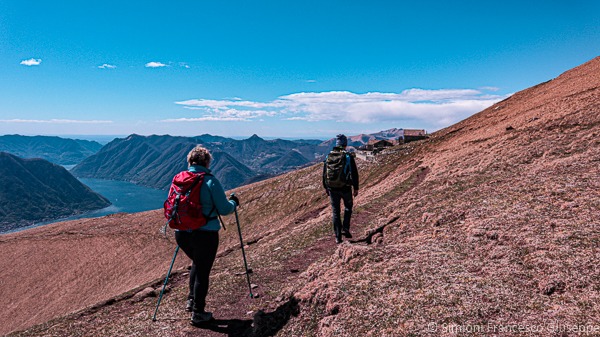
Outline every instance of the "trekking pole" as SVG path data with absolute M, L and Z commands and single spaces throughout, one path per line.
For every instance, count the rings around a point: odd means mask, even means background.
M 250 281 L 249 271 L 245 254 L 244 247 L 241 230 L 237 210 L 237 206 L 236 204 L 235 212 L 235 216 L 239 235 L 241 248 L 243 257 L 246 274 L 249 289 L 250 297 L 250 298 L 254 298 Z M 234 195 L 232 192 L 232 196 Z
M 159 297 L 157 303 L 156 307 L 152 321 L 155 322 L 158 309 L 163 295 L 173 266 L 180 247 L 179 248 L 179 244 L 176 248 L 173 258 L 166 277 Z

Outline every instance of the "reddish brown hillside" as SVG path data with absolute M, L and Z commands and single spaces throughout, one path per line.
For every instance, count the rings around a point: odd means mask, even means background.
M 151 228 L 149 219 L 152 212 L 138 213 L 134 217 L 121 214 L 117 214 L 98 219 L 89 219 L 53 224 L 17 233 L 0 236 L 2 281 L 2 296 L 0 296 L 0 334 L 38 324 L 55 317 L 105 301 L 158 277 L 168 269 L 167 255 L 173 244 L 160 236 L 157 228 Z M 179 262 L 178 267 L 184 266 L 183 262 Z
M 185 267 L 174 276 L 172 289 L 163 299 L 157 323 L 150 322 L 156 299 L 136 292 L 149 285 L 149 293 L 158 289 L 171 257 L 173 245 L 155 234 L 162 221 L 158 211 L 75 222 L 0 237 L 2 252 L 16 252 L 0 268 L 10 271 L 11 287 L 10 302 L 0 303 L 3 308 L 20 308 L 1 324 L 8 332 L 121 295 L 114 301 L 49 321 L 18 334 L 26 336 L 70 336 L 74 335 L 117 336 L 143 335 L 170 336 L 397 336 L 523 335 L 514 326 L 520 324 L 539 336 L 583 335 L 578 329 L 600 327 L 600 221 L 600 57 L 545 83 L 524 90 L 468 119 L 432 135 L 429 140 L 396 147 L 373 163 L 359 162 L 362 186 L 353 223 L 356 240 L 335 246 L 332 240 L 328 205 L 320 186 L 320 166 L 314 166 L 235 190 L 243 200 L 240 218 L 248 245 L 246 250 L 260 298 L 250 300 L 244 276 L 235 274 L 244 270 L 233 225 L 224 233 L 213 276 L 208 306 L 219 320 L 218 325 L 209 330 L 192 328 L 183 309 L 186 289 Z M 46 309 L 47 317 L 35 319 L 35 300 L 20 304 L 34 286 L 52 302 Z M 46 251 L 25 244 L 42 237 L 64 248 Z M 38 280 L 30 277 L 31 270 L 49 260 L 55 267 Z M 71 255 L 80 256 L 77 263 L 66 263 Z M 14 266 L 15 255 L 24 261 Z
M 365 246 L 343 245 L 332 257 L 311 266 L 289 293 L 301 300 L 300 316 L 289 323 L 281 334 L 336 336 L 471 335 L 477 328 L 486 329 L 474 335 L 519 335 L 519 331 L 510 330 L 511 325 L 529 326 L 538 336 L 577 335 L 582 327 L 600 332 L 600 182 L 600 57 L 552 80 L 521 92 L 460 123 L 435 134 L 431 140 L 410 153 L 401 149 L 385 158 L 379 169 L 390 173 L 383 182 L 365 180 L 368 187 L 358 202 L 366 211 L 376 213 L 372 227 L 383 229 L 373 244 Z M 554 331 L 557 327 L 570 330 L 564 334 Z
M 175 277 L 175 296 L 167 295 L 161 305 L 161 315 L 168 319 L 146 326 L 154 310 L 156 298 L 149 298 L 141 302 L 127 297 L 148 286 L 160 289 L 162 278 L 169 266 L 175 245 L 171 237 L 166 238 L 157 232 L 164 222 L 160 210 L 134 214 L 121 214 L 95 219 L 79 220 L 51 225 L 0 237 L 1 250 L 11 253 L 0 258 L 0 268 L 10 271 L 11 277 L 2 280 L 12 292 L 0 300 L 0 307 L 7 308 L 6 315 L 2 315 L 2 333 L 17 330 L 77 311 L 82 313 L 50 323 L 54 330 L 45 325 L 23 333 L 37 336 L 47 330 L 48 335 L 70 335 L 98 330 L 94 335 L 129 335 L 132 329 L 151 329 L 144 334 L 152 335 L 166 325 L 174 325 L 173 329 L 189 330 L 189 314 L 183 311 L 185 279 Z M 236 190 L 242 200 L 242 206 L 239 214 L 245 240 L 249 245 L 245 250 L 254 273 L 251 280 L 258 285 L 259 298 L 250 301 L 245 277 L 234 274 L 244 271 L 237 232 L 233 215 L 224 218 L 229 229 L 221 234 L 221 243 L 213 274 L 209 310 L 214 310 L 216 316 L 239 320 L 251 318 L 258 310 L 275 311 L 280 304 L 276 301 L 282 289 L 287 286 L 316 259 L 334 252 L 335 245 L 330 236 L 326 198 L 321 186 L 320 167 L 311 167 Z M 179 273 L 184 272 L 189 261 L 181 256 L 175 268 Z M 36 307 L 41 297 L 47 304 L 42 308 Z M 130 322 L 135 315 L 143 328 Z M 13 260 L 18 256 L 25 256 L 16 265 Z M 123 304 L 126 309 L 114 309 Z M 116 298 L 125 300 L 114 303 Z M 79 322 L 73 326 L 72 320 Z

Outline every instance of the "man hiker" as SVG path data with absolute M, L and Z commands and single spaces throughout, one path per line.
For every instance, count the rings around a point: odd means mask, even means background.
M 342 242 L 342 235 L 347 238 L 352 238 L 350 231 L 350 225 L 353 203 L 353 197 L 358 196 L 359 182 L 359 176 L 353 153 L 346 152 L 347 138 L 343 133 L 336 136 L 336 144 L 325 160 L 323 170 L 323 186 L 330 199 L 333 216 L 333 224 L 336 242 L 338 244 Z M 340 216 L 341 214 L 340 203 L 343 199 L 344 207 L 344 217 L 342 222 Z
M 213 319 L 212 313 L 205 311 L 206 301 L 209 285 L 209 277 L 217 252 L 219 241 L 219 231 L 221 226 L 217 215 L 225 215 L 233 213 L 239 204 L 239 200 L 234 194 L 228 200 L 221 184 L 217 178 L 210 173 L 209 166 L 212 158 L 208 150 L 202 146 L 198 145 L 187 154 L 188 171 L 198 174 L 204 173 L 204 178 L 200 186 L 199 196 L 203 214 L 205 218 L 206 224 L 197 229 L 175 230 L 175 238 L 178 245 L 193 262 L 190 273 L 189 286 L 189 292 L 186 309 L 188 311 L 192 311 L 191 321 L 192 325 L 200 325 Z

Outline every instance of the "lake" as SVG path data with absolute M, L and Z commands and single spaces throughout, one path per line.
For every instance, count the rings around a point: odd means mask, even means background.
M 119 212 L 132 213 L 162 208 L 167 195 L 167 191 L 140 186 L 127 182 L 122 181 L 86 178 L 78 178 L 81 182 L 89 187 L 94 191 L 105 197 L 113 204 L 105 208 L 90 212 L 69 217 L 34 224 L 5 232 L 3 234 L 22 230 L 40 226 L 56 222 L 86 218 L 99 217 Z
M 162 208 L 168 192 L 169 191 L 150 188 L 133 184 L 129 182 L 110 180 L 87 178 L 78 178 L 81 182 L 89 187 L 94 191 L 109 199 L 112 204 L 106 208 L 91 212 L 83 216 L 79 216 L 76 218 L 102 216 L 120 212 L 133 213 Z

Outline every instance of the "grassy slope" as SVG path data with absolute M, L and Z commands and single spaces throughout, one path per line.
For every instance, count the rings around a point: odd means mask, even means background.
M 286 326 L 281 335 L 293 334 L 328 336 L 383 335 L 453 335 L 452 329 L 489 325 L 498 328 L 512 324 L 531 324 L 542 330 L 535 335 L 550 335 L 553 323 L 563 326 L 592 326 L 600 321 L 599 251 L 600 235 L 600 179 L 600 140 L 600 58 L 595 60 L 552 81 L 524 91 L 436 135 L 412 154 L 402 155 L 402 151 L 387 157 L 381 171 L 391 172 L 386 182 L 372 189 L 373 204 L 363 200 L 363 207 L 376 209 L 379 224 L 384 227 L 378 244 L 365 247 L 342 247 L 338 254 L 312 266 L 304 276 L 304 284 L 289 290 L 304 303 L 301 315 Z M 420 181 L 408 194 L 402 191 Z M 435 332 L 428 330 L 432 322 L 438 327 Z
M 76 299 L 83 294 L 90 299 L 67 303 L 62 303 L 60 299 L 66 295 L 52 297 L 52 305 L 44 310 L 62 315 L 74 310 L 89 308 L 138 286 L 157 283 L 168 267 L 172 253 L 173 243 L 158 234 L 157 230 L 162 224 L 160 212 L 152 211 L 133 215 L 120 214 L 116 216 L 75 221 L 4 236 L 0 243 L 6 251 L 16 250 L 17 254 L 29 255 L 23 266 L 10 266 L 8 260 L 6 268 L 18 274 L 15 279 L 22 279 L 25 283 L 38 282 L 44 273 L 53 274 L 47 269 L 28 276 L 19 272 L 27 270 L 26 265 L 43 263 L 45 256 L 55 255 L 58 261 L 57 282 L 64 283 L 67 295 Z M 329 237 L 329 216 L 326 197 L 321 188 L 320 167 L 314 166 L 265 182 L 261 182 L 236 190 L 243 202 L 239 214 L 245 241 L 251 243 L 246 250 L 251 267 L 256 271 L 252 281 L 259 284 L 260 299 L 248 302 L 245 309 L 235 308 L 231 315 L 244 316 L 247 311 L 271 308 L 268 304 L 278 297 L 280 288 L 289 283 L 287 277 L 294 278 L 313 261 L 303 259 L 308 250 L 315 249 L 313 260 L 324 254 L 331 253 L 334 247 L 333 240 L 322 240 Z M 211 295 L 230 303 L 230 296 L 235 296 L 234 302 L 247 296 L 246 278 L 232 275 L 243 270 L 239 247 L 239 241 L 233 215 L 224 218 L 229 230 L 222 232 L 219 257 L 215 266 Z M 72 255 L 90 264 L 81 277 L 72 278 L 61 274 L 60 270 L 69 271 L 76 269 L 68 261 L 67 255 Z M 38 254 L 38 250 L 28 242 L 39 236 L 45 236 L 44 245 L 49 246 L 47 254 Z M 21 307 L 29 305 L 18 291 L 6 300 Z M 86 242 L 77 242 L 80 236 L 102 244 L 86 254 Z M 25 334 L 39 335 L 46 329 L 46 324 Z M 38 291 L 43 292 L 48 289 L 58 287 L 54 284 L 40 284 Z M 70 251 L 64 251 L 64 246 L 58 242 L 71 241 Z M 58 334 L 77 335 L 77 331 L 61 330 Z M 169 299 L 165 299 L 162 310 L 169 312 Z M 223 308 L 222 303 L 216 300 L 209 306 Z M 62 329 L 73 329 L 67 318 Z M 181 262 L 175 267 L 181 269 L 187 263 Z M 267 281 L 272 279 L 278 284 L 271 286 Z M 146 320 L 150 312 L 146 310 L 143 315 Z M 27 322 L 35 322 L 35 318 L 29 317 Z M 110 329 L 110 320 L 105 328 Z M 34 293 L 25 297 L 36 297 Z M 123 327 L 120 323 L 113 328 Z M 84 325 L 84 331 L 90 328 Z

